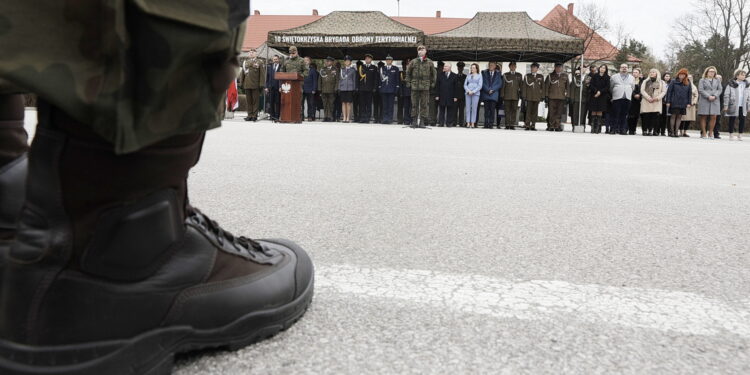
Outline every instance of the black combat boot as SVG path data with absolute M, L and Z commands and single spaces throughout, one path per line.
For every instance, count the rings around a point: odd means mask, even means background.
M 15 232 L 15 223 L 24 200 L 27 165 L 28 137 L 24 127 L 24 97 L 20 94 L 12 94 L 8 95 L 0 95 L 0 242 L 11 239 Z
M 187 202 L 186 172 L 197 162 L 203 138 L 201 133 L 173 137 L 130 154 L 114 155 L 110 146 L 85 127 L 45 106 L 41 107 L 36 135 L 30 151 L 26 200 L 18 221 L 18 231 L 6 257 L 0 293 L 0 374 L 170 374 L 174 354 L 205 348 L 237 349 L 286 329 L 303 315 L 313 295 L 313 264 L 302 248 L 286 240 L 253 240 L 232 235 Z

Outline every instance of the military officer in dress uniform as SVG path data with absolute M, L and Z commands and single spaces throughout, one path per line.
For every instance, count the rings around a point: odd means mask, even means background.
M 359 95 L 359 123 L 369 123 L 372 115 L 373 93 L 377 90 L 379 78 L 379 74 L 377 66 L 372 63 L 373 56 L 370 54 L 366 54 L 364 64 L 359 67 L 358 93 Z
M 249 58 L 244 60 L 240 73 L 240 86 L 243 90 L 246 97 L 247 105 L 247 116 L 244 121 L 257 121 L 257 115 L 259 104 L 260 93 L 265 86 L 266 78 L 266 64 L 264 60 L 257 57 L 257 52 L 254 48 L 249 51 Z
M 521 88 L 523 77 L 521 73 L 516 72 L 517 63 L 512 61 L 509 64 L 510 71 L 503 74 L 504 83 L 501 91 L 501 95 L 504 102 L 505 120 L 505 125 L 506 129 L 514 130 L 517 123 L 517 117 L 518 103 L 521 93 Z
M 430 91 L 435 88 L 436 80 L 436 70 L 431 59 L 426 56 L 427 50 L 425 46 L 421 45 L 417 48 L 418 57 L 412 60 L 407 67 L 406 80 L 406 84 L 411 90 L 411 97 L 412 111 L 411 113 L 412 121 L 417 121 L 422 126 L 428 124 L 429 108 L 429 102 L 436 102 L 431 100 Z
M 373 115 L 374 123 L 382 123 L 383 113 L 383 107 L 381 97 L 379 94 L 379 89 L 380 81 L 376 85 L 376 89 L 373 93 Z M 381 69 L 386 65 L 383 61 L 377 62 L 377 69 L 379 74 L 381 73 Z
M 459 95 L 457 104 L 456 108 L 457 114 L 457 118 L 455 123 L 459 126 L 465 126 L 465 95 Z M 465 62 L 460 61 L 456 64 L 457 68 L 457 84 L 463 91 L 464 84 L 467 76 L 464 72 Z
M 339 87 L 339 76 L 338 71 L 334 66 L 334 58 L 329 56 L 326 59 L 324 68 L 319 71 L 319 90 L 320 90 L 324 108 L 324 122 L 332 122 L 334 119 L 334 104 L 336 97 L 336 93 Z
M 548 130 L 560 132 L 563 130 L 561 126 L 561 118 L 563 114 L 565 104 L 569 97 L 568 89 L 569 83 L 568 75 L 562 71 L 562 63 L 556 63 L 553 72 L 548 75 L 545 81 L 545 99 L 549 106 L 549 126 Z
M 531 72 L 525 76 L 521 86 L 521 95 L 526 104 L 525 121 L 525 130 L 536 131 L 535 124 L 538 117 L 538 110 L 539 104 L 544 98 L 544 76 L 538 72 L 539 64 L 535 62 L 531 64 Z
M 402 61 L 402 65 L 403 69 L 400 73 L 400 86 L 398 94 L 399 95 L 398 99 L 397 118 L 399 124 L 411 125 L 411 90 L 406 81 L 406 68 L 411 60 L 407 59 Z
M 393 59 L 389 54 L 386 58 L 386 65 L 380 69 L 380 81 L 379 90 L 382 106 L 382 124 L 391 124 L 393 121 L 394 99 L 397 94 L 398 94 L 400 86 L 400 72 L 399 68 L 393 65 Z

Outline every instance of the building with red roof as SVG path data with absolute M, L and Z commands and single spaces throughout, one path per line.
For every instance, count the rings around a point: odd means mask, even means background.
M 584 53 L 584 60 L 589 61 L 597 61 L 610 63 L 614 61 L 620 50 L 574 15 L 574 3 L 569 3 L 567 9 L 558 4 L 541 20 L 536 22 L 548 28 L 564 34 L 581 38 L 586 40 L 586 49 Z M 632 56 L 628 56 L 628 63 L 638 63 L 642 60 Z

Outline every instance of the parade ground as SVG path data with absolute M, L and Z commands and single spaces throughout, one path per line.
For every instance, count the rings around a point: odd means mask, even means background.
M 236 118 L 207 133 L 201 161 L 190 173 L 191 203 L 233 232 L 256 238 L 292 238 L 310 252 L 316 267 L 316 289 L 313 304 L 299 323 L 271 339 L 236 352 L 214 351 L 180 356 L 175 374 L 619 374 L 750 374 L 750 167 L 750 141 L 711 140 L 653 137 L 562 133 L 453 128 L 405 129 L 400 126 L 324 123 L 278 124 L 267 122 L 249 123 Z

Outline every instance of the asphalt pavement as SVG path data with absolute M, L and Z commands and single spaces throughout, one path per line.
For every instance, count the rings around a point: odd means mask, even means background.
M 400 126 L 320 123 L 286 124 L 248 123 L 238 119 L 208 133 L 200 163 L 191 171 L 189 183 L 192 203 L 231 231 L 254 238 L 281 237 L 295 240 L 309 250 L 317 267 L 316 296 L 308 313 L 292 328 L 268 340 L 236 352 L 214 351 L 180 356 L 175 374 L 749 374 L 750 366 L 750 141 L 709 140 L 655 137 L 561 133 L 452 128 L 405 129 Z
M 400 373 L 587 374 L 750 374 L 750 198 L 750 142 L 679 138 L 581 134 L 568 131 L 561 133 L 452 128 L 405 129 L 400 126 L 320 123 L 278 124 L 233 120 L 208 133 L 201 161 L 190 173 L 191 202 L 219 221 L 226 228 L 251 237 L 286 237 L 301 243 L 311 254 L 317 267 L 316 297 L 309 312 L 297 325 L 269 340 L 236 352 L 219 351 L 182 356 L 175 374 L 385 374 Z

